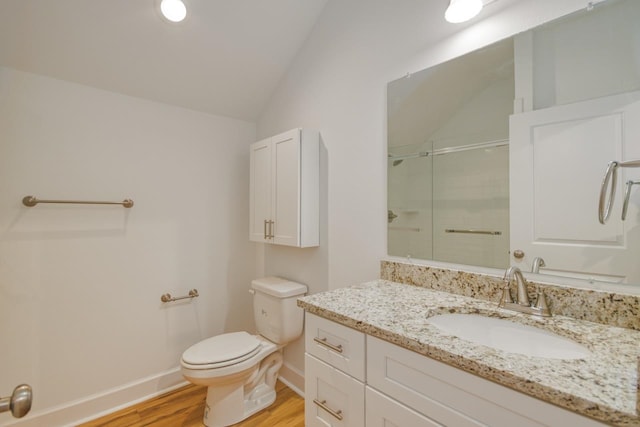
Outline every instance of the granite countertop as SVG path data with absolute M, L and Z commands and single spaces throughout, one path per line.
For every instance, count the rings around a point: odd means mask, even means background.
M 562 316 L 542 319 L 497 308 L 497 304 L 465 296 L 382 280 L 376 280 L 363 284 L 299 298 L 298 305 L 309 312 L 390 342 L 537 398 L 610 424 L 625 426 L 640 425 L 640 416 L 638 412 L 638 371 L 640 351 L 640 331 L 604 325 Z M 586 359 L 569 360 L 549 359 L 508 353 L 448 335 L 426 322 L 427 318 L 444 313 L 470 313 L 502 318 L 548 330 L 582 344 L 592 352 Z

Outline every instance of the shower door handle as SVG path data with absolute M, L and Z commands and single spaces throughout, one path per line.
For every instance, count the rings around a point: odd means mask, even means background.
M 15 418 L 20 418 L 27 414 L 31 408 L 32 400 L 32 390 L 30 386 L 25 384 L 23 384 L 16 387 L 10 397 L 0 398 L 0 412 L 5 412 L 10 411 Z

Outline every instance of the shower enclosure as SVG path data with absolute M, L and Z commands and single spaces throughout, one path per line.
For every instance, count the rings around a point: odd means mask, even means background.
M 509 267 L 509 229 L 508 140 L 493 141 L 442 147 L 453 141 L 433 141 L 419 147 L 413 146 L 394 147 L 388 158 L 388 254 L 397 256 L 503 268 Z
M 513 40 L 507 39 L 487 47 L 390 82 L 387 88 L 388 174 L 388 254 L 397 256 L 506 269 L 509 264 L 509 117 L 514 111 L 515 88 Z

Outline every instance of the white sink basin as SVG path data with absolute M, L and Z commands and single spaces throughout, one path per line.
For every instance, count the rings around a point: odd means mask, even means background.
M 571 340 L 538 328 L 517 323 L 502 319 L 470 314 L 446 314 L 435 316 L 427 319 L 427 323 L 435 326 L 446 334 L 455 336 L 462 339 L 511 353 L 516 353 L 534 357 L 561 359 L 581 359 L 589 356 L 590 352 L 587 348 Z

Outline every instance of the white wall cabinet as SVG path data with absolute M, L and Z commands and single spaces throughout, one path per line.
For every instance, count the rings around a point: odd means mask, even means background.
M 474 427 L 478 426 L 507 427 L 575 426 L 588 427 L 604 426 L 604 424 L 523 394 L 419 354 L 320 317 L 307 313 L 305 335 L 305 418 L 307 426 L 427 427 L 436 426 Z M 324 401 L 332 411 L 344 415 L 341 421 L 317 404 Z M 362 380 L 355 378 L 360 376 L 362 364 L 366 367 Z
M 640 193 L 637 188 L 632 190 L 626 221 L 621 220 L 626 182 L 640 180 L 640 168 L 627 168 L 619 170 L 615 201 L 609 221 L 604 225 L 598 222 L 598 206 L 600 187 L 609 161 L 637 160 L 640 155 L 640 91 L 636 91 L 512 115 L 510 121 L 510 207 L 512 264 L 530 272 L 533 258 L 541 256 L 546 262 L 545 274 L 615 282 L 636 283 L 640 282 L 640 272 L 637 265 L 640 242 L 634 234 L 639 225 L 638 204 Z M 512 255 L 517 250 L 523 250 L 527 256 L 519 260 Z
M 250 241 L 300 247 L 311 247 L 319 245 L 319 136 L 318 132 L 303 129 L 294 129 L 254 143 L 250 147 Z

